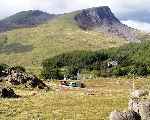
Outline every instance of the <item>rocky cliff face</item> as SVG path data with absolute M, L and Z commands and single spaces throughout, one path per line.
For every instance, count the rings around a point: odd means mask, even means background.
M 107 6 L 103 6 L 101 7 L 97 7 L 83 10 L 78 14 L 74 17 L 75 20 L 79 26 L 80 27 L 85 30 L 94 30 L 102 32 L 109 33 L 112 35 L 116 35 L 124 38 L 130 41 L 137 41 L 136 37 L 136 33 L 134 29 L 130 28 L 127 26 L 121 23 L 115 16 L 111 11 L 111 9 Z
M 94 8 L 83 10 L 82 12 L 75 16 L 75 20 L 77 21 L 81 28 L 82 27 L 84 29 L 90 29 L 92 27 L 100 26 L 104 24 L 110 25 L 117 24 L 119 23 L 120 25 L 120 21 L 114 16 L 109 7 L 105 6 L 103 7 Z

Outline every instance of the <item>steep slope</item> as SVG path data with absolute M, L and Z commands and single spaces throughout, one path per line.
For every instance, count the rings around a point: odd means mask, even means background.
M 0 63 L 6 63 L 12 65 L 22 65 L 28 68 L 28 67 L 33 69 L 39 67 L 40 67 L 42 61 L 47 58 L 52 57 L 59 54 L 70 51 L 79 50 L 96 50 L 104 48 L 115 47 L 128 43 L 128 41 L 119 38 L 114 36 L 114 37 L 106 35 L 102 33 L 94 31 L 85 31 L 79 28 L 74 20 L 74 16 L 78 13 L 74 13 L 62 15 L 57 17 L 57 19 L 50 20 L 49 22 L 33 28 L 30 28 L 18 29 L 3 33 L 0 36 Z
M 25 11 L 17 13 L 16 14 L 9 17 L 0 21 L 0 32 L 1 32 L 17 28 L 27 27 L 31 27 L 36 26 L 45 22 L 49 20 L 54 18 L 57 15 L 50 14 L 37 10 L 28 10 L 30 11 Z
M 136 31 L 134 29 L 130 28 L 127 26 L 123 24 L 117 19 L 113 13 L 112 13 L 110 8 L 106 6 L 101 6 L 103 7 L 98 7 L 82 10 L 80 13 L 75 16 L 75 19 L 77 23 L 82 29 L 87 30 L 87 29 L 92 30 L 90 29 L 106 33 L 110 33 L 108 34 L 119 36 L 124 38 L 128 40 L 133 42 L 137 42 L 138 41 L 136 37 Z

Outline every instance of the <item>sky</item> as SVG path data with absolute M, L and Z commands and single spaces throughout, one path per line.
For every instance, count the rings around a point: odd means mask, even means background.
M 50 13 L 64 13 L 73 11 L 81 9 L 88 8 L 96 6 L 109 6 L 112 10 L 115 15 L 125 23 L 131 26 L 131 25 L 135 27 L 139 28 L 143 30 L 150 31 L 150 8 L 150 0 L 0 0 L 0 19 L 2 19 L 8 16 L 21 11 L 37 9 L 40 10 Z

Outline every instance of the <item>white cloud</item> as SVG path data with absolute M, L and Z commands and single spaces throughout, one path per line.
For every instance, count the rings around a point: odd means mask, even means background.
M 130 20 L 126 20 L 128 21 L 122 21 L 123 23 L 133 28 L 135 28 L 146 32 L 150 32 L 150 24 L 148 23 L 136 21 Z
M 97 6 L 107 5 L 107 0 L 72 0 L 74 1 L 70 0 L 11 0 L 13 1 L 7 0 L 0 0 L 0 16 L 4 17 L 17 12 L 25 10 L 33 9 L 37 9 L 49 12 L 50 13 L 59 13 L 70 12 L 72 11 L 81 9 L 90 7 Z
M 0 18 L 3 18 L 10 15 L 20 11 L 32 9 L 37 9 L 45 11 L 51 13 L 59 13 L 70 12 L 72 11 L 95 6 L 101 6 L 105 5 L 110 6 L 110 7 L 114 13 L 118 16 L 120 16 L 124 14 L 128 14 L 122 17 L 129 17 L 128 16 L 129 13 L 132 17 L 132 12 L 134 15 L 136 10 L 137 14 L 140 13 L 137 11 L 147 11 L 147 13 L 148 13 L 150 6 L 150 0 L 0 0 Z M 144 17 L 145 15 L 142 16 L 142 13 L 140 17 Z M 137 16 L 137 20 L 139 19 Z M 129 18 L 125 18 L 127 19 Z
M 138 12 L 139 11 L 149 11 L 150 5 L 150 0 L 0 0 L 0 6 L 1 4 L 0 11 L 0 18 L 4 18 L 5 17 L 21 11 L 32 9 L 37 9 L 45 11 L 51 13 L 59 13 L 70 12 L 76 10 L 97 6 L 101 6 L 105 5 L 110 6 L 110 7 L 114 13 L 118 16 L 120 16 L 124 14 L 128 14 L 127 15 L 122 17 L 128 17 L 125 19 L 132 19 L 129 16 L 130 13 L 137 11 L 137 13 L 137 14 L 141 12 Z M 130 21 L 126 21 L 126 24 L 132 25 L 132 26 L 140 28 L 147 31 L 148 29 L 149 31 L 149 24 L 135 21 L 128 20 Z M 149 16 L 141 14 L 140 17 L 144 18 L 145 16 Z M 138 20 L 141 18 L 137 17 L 137 21 Z M 135 18 L 134 20 L 136 20 Z M 132 17 L 132 14 L 131 15 Z

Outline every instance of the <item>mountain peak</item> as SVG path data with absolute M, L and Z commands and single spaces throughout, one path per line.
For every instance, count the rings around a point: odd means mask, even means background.
M 100 32 L 108 33 L 110 34 L 119 36 L 124 38 L 130 41 L 136 41 L 135 35 L 135 31 L 127 26 L 121 23 L 118 18 L 117 19 L 113 13 L 112 13 L 111 9 L 107 6 L 102 6 L 100 7 L 89 8 L 87 9 L 81 10 L 81 12 L 77 14 L 74 18 L 77 23 L 79 27 L 85 30 L 89 30 L 94 29 Z
M 120 22 L 114 15 L 111 11 L 111 9 L 107 6 L 104 6 L 100 7 L 96 7 L 82 10 L 82 12 L 75 16 L 75 20 L 78 22 L 80 27 L 84 29 L 91 29 L 89 28 L 99 26 L 105 24 L 110 25 L 118 23 L 120 24 Z
M 54 18 L 56 16 L 53 14 L 49 14 L 45 12 L 38 10 L 29 10 L 27 11 L 23 11 L 15 14 L 0 21 L 0 32 L 5 32 L 3 31 L 11 30 L 17 28 L 29 27 L 33 27 L 43 23 Z

